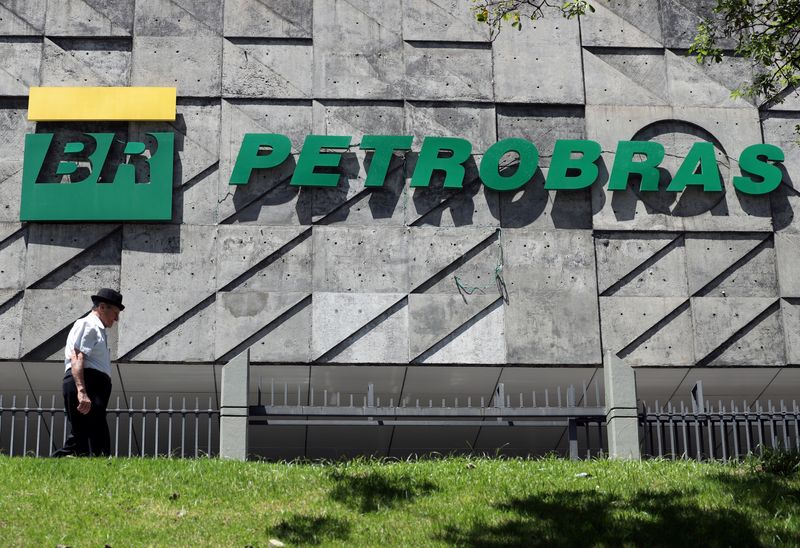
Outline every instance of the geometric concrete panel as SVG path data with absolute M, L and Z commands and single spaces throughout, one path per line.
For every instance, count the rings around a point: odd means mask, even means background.
M 635 234 L 617 233 L 596 235 L 595 246 L 599 291 L 601 295 L 620 297 L 688 297 L 684 237 L 673 234 L 653 233 L 641 233 Z
M 96 290 L 104 285 L 119 288 L 119 270 L 120 226 L 111 224 L 93 224 L 89 225 L 69 224 L 36 224 L 30 225 L 28 233 L 28 248 L 25 287 L 44 285 L 51 288 L 68 282 L 64 289 Z M 74 276 L 74 280 L 67 282 Z
M 0 359 L 15 360 L 20 357 L 20 346 L 23 305 L 23 293 L 20 291 L 0 289 Z
M 193 36 L 147 36 L 135 35 L 131 76 L 131 86 L 175 86 L 179 96 L 215 97 L 220 95 L 221 87 L 222 38 L 214 36 L 203 37 L 202 41 Z
M 491 71 L 487 69 L 492 64 L 491 48 L 482 44 L 468 43 L 461 44 L 457 47 L 430 42 L 404 43 L 405 70 L 405 96 L 417 100 L 488 101 L 493 99 L 492 78 Z
M 129 290 L 197 291 L 208 295 L 216 289 L 215 275 L 217 228 L 212 226 L 128 224 L 123 227 L 122 273 L 121 290 L 123 295 Z
M 248 338 L 245 343 L 249 345 L 251 363 L 256 362 L 289 363 L 307 363 L 311 360 L 310 351 L 312 327 L 312 310 L 310 297 L 305 296 L 287 310 L 285 314 L 279 318 L 280 322 L 272 322 L 265 325 Z M 229 328 L 224 322 L 220 322 L 220 315 L 217 316 L 216 331 L 224 331 Z M 220 352 L 222 348 L 217 344 L 217 348 Z M 218 342 L 221 337 L 217 335 Z M 230 344 L 226 340 L 225 345 Z
M 5 0 L 0 6 L 0 35 L 7 36 L 38 35 L 43 34 L 47 0 Z
M 223 58 L 222 95 L 227 97 L 307 98 L 312 95 L 312 46 L 310 41 L 297 43 L 279 43 L 230 38 L 223 40 Z
M 374 228 L 314 227 L 313 234 L 314 262 L 313 267 L 313 287 L 315 292 L 394 293 L 408 291 L 409 284 L 408 243 L 408 229 L 402 228 L 386 227 L 379 230 Z
M 659 48 L 663 46 L 661 39 L 661 24 L 658 9 L 652 9 L 644 8 L 641 0 L 618 0 L 609 4 L 599 3 L 595 5 L 595 12 L 580 18 L 582 46 L 593 46 L 635 48 Z
M 351 150 L 355 147 L 359 146 L 365 134 L 373 134 L 400 135 L 405 133 L 405 111 L 403 103 L 399 101 L 391 103 L 385 101 L 366 103 L 361 101 L 356 103 L 334 100 L 327 100 L 320 102 L 314 101 L 314 133 L 325 135 L 346 135 L 352 137 Z
M 661 50 L 602 50 L 584 50 L 584 69 L 587 82 L 591 83 L 586 90 L 586 104 L 669 105 L 667 89 L 667 74 L 664 56 Z
M 136 36 L 179 36 L 194 37 L 199 42 L 196 37 L 215 36 L 222 35 L 222 0 L 136 0 L 134 29 Z M 213 65 L 219 67 L 218 63 Z
M 533 142 L 539 152 L 539 167 L 544 168 L 549 167 L 555 141 L 561 139 L 586 139 L 584 108 L 579 106 L 525 105 L 497 105 L 497 139 L 522 138 Z
M 515 306 L 514 296 L 519 293 L 560 291 L 592 294 L 596 295 L 597 288 L 593 239 L 590 231 L 564 230 L 541 231 L 525 229 L 510 229 L 503 232 L 502 238 L 504 253 L 503 277 L 509 294 L 510 309 Z M 593 306 L 596 314 L 596 298 L 592 298 Z
M 615 297 L 600 297 L 601 322 L 603 334 L 603 348 L 611 351 L 623 358 L 627 364 L 637 366 L 677 366 L 694 364 L 694 350 L 691 341 L 693 336 L 692 327 L 692 318 L 686 298 L 680 297 Z
M 398 306 L 386 312 L 386 317 L 380 316 L 363 329 L 327 352 L 327 355 L 316 355 L 315 359 L 323 362 L 340 363 L 356 363 L 407 364 L 409 359 L 408 348 L 408 306 Z
M 468 323 L 473 324 L 481 318 L 475 318 L 500 298 L 495 295 L 484 295 L 480 294 L 466 295 L 412 294 L 409 297 L 409 334 L 410 356 L 412 363 L 420 360 L 421 355 L 444 345 L 450 342 L 452 338 L 470 327 Z
M 14 99 L 0 102 L 0 141 L 3 145 L 3 153 L 0 157 L 0 222 L 8 222 L 17 223 L 19 219 L 19 207 L 25 134 L 34 130 L 34 123 L 27 121 L 27 101 Z
M 215 224 L 217 220 L 219 160 L 220 103 L 218 99 L 178 99 L 176 119 L 172 122 L 131 122 L 129 126 L 129 139 L 147 142 L 154 140 L 146 133 L 167 131 L 175 134 L 175 152 L 173 186 L 173 204 L 172 223 L 201 224 L 206 225 Z
M 112 39 L 93 39 L 45 38 L 41 71 L 43 86 L 127 86 L 130 78 L 131 54 L 132 42 L 130 38 Z
M 474 3 L 469 0 L 447 0 L 443 2 L 439 0 L 404 0 L 403 5 L 402 23 L 403 39 L 407 41 L 445 41 L 488 42 L 490 38 L 490 30 L 489 26 L 476 20 L 471 9 Z
M 173 359 L 183 346 L 187 356 L 185 361 L 197 361 L 189 359 L 189 354 L 205 356 L 201 361 L 211 361 L 213 357 L 213 348 L 214 296 L 198 290 L 150 289 L 148 285 L 142 285 L 126 290 L 124 285 L 122 290 L 127 308 L 120 316 L 119 327 L 119 358 L 126 361 L 133 359 L 140 361 L 181 361 L 181 359 Z M 192 344 L 181 342 L 181 337 L 172 336 L 176 333 L 191 339 Z
M 403 95 L 403 43 L 399 28 L 395 27 L 402 17 L 401 7 L 399 2 L 385 2 L 377 3 L 361 0 L 340 1 L 314 0 L 313 41 L 314 50 L 313 83 L 314 95 L 319 98 L 401 99 Z
M 130 36 L 133 28 L 134 2 L 130 0 L 61 0 L 57 1 L 49 0 L 47 4 L 45 32 L 48 36 Z
M 532 179 L 517 191 L 499 193 L 501 227 L 506 228 L 566 229 L 591 229 L 592 222 L 591 195 L 590 189 L 557 191 L 544 189 L 548 168 L 541 168 L 535 172 Z
M 748 366 L 759 365 L 763 366 L 774 365 L 782 366 L 786 364 L 786 346 L 781 312 L 776 304 L 774 310 L 761 321 L 708 363 L 711 366 Z
M 665 54 L 670 99 L 674 105 L 689 105 L 700 107 L 754 108 L 753 104 L 744 99 L 731 97 L 731 91 L 737 87 L 743 82 L 751 79 L 749 61 L 737 59 L 728 59 L 723 63 L 706 65 L 697 63 L 694 58 L 674 53 L 666 49 Z
M 122 230 L 118 228 L 91 244 L 77 254 L 65 261 L 62 257 L 53 257 L 54 245 L 39 245 L 34 243 L 32 237 L 29 241 L 27 263 L 29 272 L 34 268 L 39 269 L 40 277 L 31 279 L 31 283 L 27 284 L 28 288 L 40 289 L 85 290 L 93 293 L 101 287 L 119 288 L 120 276 Z M 34 224 L 30 229 L 30 235 L 42 236 Z
M 27 225 L 23 225 L 22 223 L 14 221 L 15 222 L 4 222 L 0 223 L 0 242 L 3 242 L 3 245 L 7 245 L 6 239 L 10 241 L 13 237 L 22 237 L 27 231 Z M 23 234 L 17 234 L 21 232 Z
M 728 298 L 708 297 L 692 297 L 691 305 L 695 335 L 694 339 L 695 354 L 698 365 L 783 365 L 785 361 L 784 335 L 780 320 L 779 300 L 771 298 L 732 297 Z
M 315 292 L 312 298 L 312 359 L 316 361 L 392 363 L 408 363 L 408 311 L 405 295 L 396 293 L 364 293 L 352 294 Z
M 217 276 L 217 286 L 218 290 L 234 282 L 237 290 L 281 292 L 311 292 L 312 239 L 304 227 L 265 227 L 241 226 L 222 226 L 218 227 Z
M 409 298 L 409 325 L 410 361 L 419 363 L 462 364 L 470 363 L 474 364 L 505 363 L 504 311 L 501 298 L 495 295 L 472 295 L 464 297 L 452 295 L 427 295 L 411 294 Z
M 525 22 L 521 32 L 510 30 L 502 31 L 493 43 L 492 52 L 494 66 L 493 75 L 495 100 L 504 102 L 533 103 L 584 104 L 584 84 L 582 67 L 579 24 L 577 20 L 568 21 L 557 15 L 553 16 L 538 20 Z M 493 76 L 488 64 L 475 61 L 464 61 L 488 76 Z
M 31 354 L 34 359 L 58 359 L 63 358 L 63 351 L 69 329 L 78 318 L 90 311 L 92 304 L 90 296 L 94 292 L 70 290 L 30 290 L 25 290 L 20 355 L 25 356 Z M 109 333 L 109 340 L 113 336 Z
M 458 137 L 468 140 L 472 145 L 472 154 L 482 154 L 497 141 L 495 129 L 496 125 L 494 109 L 489 105 L 465 105 L 461 104 L 452 106 L 448 104 L 418 102 L 407 101 L 406 106 L 406 132 L 415 137 L 412 147 L 415 151 L 421 149 L 423 137 L 434 136 Z
M 273 0 L 268 3 L 249 0 L 225 0 L 224 5 L 224 36 L 229 37 L 307 38 L 312 38 L 312 0 Z
M 406 182 L 404 178 L 404 157 L 393 156 L 381 188 L 364 187 L 372 154 L 359 150 L 343 154 L 339 170 L 341 174 L 337 187 L 309 189 L 312 205 L 311 218 L 315 224 L 330 225 L 339 224 L 361 226 L 400 226 L 404 225 Z
M 295 311 L 304 308 L 301 303 L 309 297 L 307 293 L 285 293 L 239 290 L 232 292 L 220 292 L 216 298 L 214 356 L 216 360 L 226 361 L 238 351 L 242 350 L 262 339 L 264 333 L 269 333 L 292 316 Z M 303 339 L 303 331 L 307 332 L 305 339 L 310 337 L 311 325 L 307 326 L 293 335 Z
M 772 238 L 767 235 L 712 234 L 708 235 L 690 234 L 685 237 L 688 282 L 690 294 L 714 297 L 773 297 L 778 295 L 775 262 L 775 254 Z
M 173 323 L 166 329 L 162 331 L 156 339 L 131 355 L 130 359 L 142 362 L 208 362 L 214 359 L 214 330 L 215 308 L 213 304 L 206 306 L 182 321 Z M 144 316 L 136 319 L 140 322 L 147 321 L 146 311 Z
M 756 111 L 752 109 L 725 108 L 653 107 L 630 106 L 626 107 L 593 105 L 586 107 L 587 138 L 599 141 L 603 151 L 598 180 L 592 186 L 595 230 L 743 231 L 772 231 L 770 196 L 753 196 L 736 192 L 731 179 L 737 174 L 736 161 L 745 147 L 761 141 Z M 619 140 L 653 140 L 665 146 L 665 157 L 658 192 L 641 192 L 635 182 L 630 182 L 626 191 L 607 191 L 608 174 L 613 168 L 615 152 Z M 704 141 L 715 144 L 717 163 L 725 192 L 705 192 L 701 189 L 689 187 L 682 192 L 666 192 L 666 187 L 694 143 Z
M 467 226 L 474 227 L 499 226 L 500 212 L 500 193 L 484 186 L 478 175 L 478 167 L 481 159 L 478 155 L 470 157 L 464 164 L 465 172 L 463 180 L 463 188 L 453 189 L 443 187 L 444 178 L 442 172 L 435 170 L 429 186 L 413 188 L 409 186 L 418 158 L 418 153 L 406 154 L 406 159 L 404 172 L 408 189 L 405 212 L 405 223 L 410 226 L 462 227 Z
M 19 290 L 24 288 L 24 278 L 26 259 L 26 232 L 19 223 L 0 223 L 0 290 Z
M 800 214 L 794 213 L 800 210 L 800 168 L 800 149 L 797 145 L 796 127 L 800 122 L 800 112 L 764 112 L 762 118 L 763 142 L 779 146 L 784 153 L 782 185 L 769 195 L 771 200 L 773 216 L 774 231 L 783 231 L 795 233 L 800 232 Z
M 800 364 L 800 299 L 794 298 L 782 299 L 780 304 L 783 324 L 786 341 L 786 348 L 787 354 L 786 358 L 787 364 L 796 365 Z
M 671 48 L 688 49 L 692 44 L 697 33 L 697 27 L 705 18 L 720 19 L 711 11 L 715 4 L 706 0 L 660 0 L 662 33 L 664 46 Z M 733 49 L 735 42 L 732 37 L 722 37 L 717 43 L 720 48 Z
M 273 169 L 259 169 L 253 171 L 248 184 L 232 186 L 228 182 L 245 133 L 278 133 L 286 135 L 291 140 L 294 154 L 301 149 L 306 135 L 313 133 L 312 114 L 313 109 L 310 101 L 276 101 L 222 100 L 220 147 L 220 177 L 218 195 L 220 223 L 290 224 L 310 224 L 311 193 L 308 188 L 302 191 L 288 185 L 296 164 L 296 156 L 292 155 L 279 166 Z
M 410 230 L 408 255 L 411 290 L 427 295 L 438 294 L 458 295 L 458 299 L 462 299 L 460 290 L 455 281 L 456 276 L 465 286 L 481 286 L 482 290 L 472 296 L 490 296 L 492 300 L 498 298 L 498 290 L 495 283 L 495 272 L 500 260 L 501 246 L 496 229 L 477 227 L 468 229 L 457 228 L 415 227 Z
M 0 56 L 3 60 L 3 69 L 0 73 L 0 95 L 6 95 L 27 96 L 29 87 L 38 86 L 40 82 L 40 68 L 42 56 L 42 38 L 28 38 L 20 37 L 16 38 L 0 38 Z
M 597 364 L 601 362 L 598 304 L 596 293 L 585 289 L 567 290 L 557 290 L 513 291 L 509 289 L 508 303 L 505 308 L 507 359 L 508 364 L 566 365 Z
M 775 234 L 775 246 L 776 264 L 779 288 L 779 293 L 781 297 L 800 297 L 800 235 L 783 232 Z

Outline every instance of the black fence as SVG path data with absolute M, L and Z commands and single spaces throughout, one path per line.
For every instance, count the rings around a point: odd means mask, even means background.
M 111 448 L 113 456 L 168 457 L 193 458 L 217 455 L 219 450 L 219 410 L 213 407 L 211 397 L 207 407 L 201 407 L 199 398 L 195 398 L 192 406 L 190 401 L 187 408 L 187 398 L 170 398 L 163 403 L 160 398 L 150 398 L 153 407 L 148 408 L 148 399 L 144 396 L 138 400 L 130 397 L 126 405 L 117 397 L 114 408 L 107 409 L 107 417 L 111 439 Z M 56 449 L 62 446 L 68 434 L 68 425 L 64 408 L 56 406 L 56 397 L 52 396 L 49 406 L 43 405 L 41 397 L 34 401 L 27 395 L 22 401 L 17 396 L 5 397 L 0 394 L 0 453 L 12 456 L 48 456 Z
M 700 405 L 694 401 L 690 410 L 684 404 L 661 406 L 656 402 L 653 408 L 643 404 L 640 416 L 644 446 L 644 456 L 677 459 L 718 460 L 737 460 L 749 455 L 761 455 L 766 449 L 800 451 L 800 409 L 794 399 L 790 406 L 781 401 L 776 406 L 769 400 L 765 406 L 758 401 L 751 405 L 744 401 L 740 406 L 733 402 L 726 406 L 720 400 L 715 407 L 707 401 Z

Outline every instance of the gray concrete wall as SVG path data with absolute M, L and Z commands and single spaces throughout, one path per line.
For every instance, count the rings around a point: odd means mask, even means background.
M 89 294 L 101 285 L 121 289 L 127 303 L 113 353 L 122 362 L 225 362 L 249 347 L 253 363 L 313 363 L 601 365 L 604 349 L 635 366 L 779 366 L 800 363 L 800 221 L 796 219 L 800 157 L 792 129 L 800 120 L 800 99 L 765 109 L 729 95 L 749 72 L 739 60 L 705 68 L 684 55 L 697 22 L 713 2 L 686 0 L 596 2 L 598 12 L 577 22 L 552 16 L 491 41 L 488 29 L 473 22 L 468 1 L 264 0 L 38 0 L 0 2 L 0 147 L 0 360 L 57 360 L 68 327 L 87 306 Z M 18 222 L 24 135 L 38 128 L 26 119 L 27 88 L 39 85 L 176 85 L 179 115 L 174 124 L 92 124 L 127 139 L 158 128 L 177 131 L 173 222 L 164 224 L 51 224 Z M 726 185 L 724 196 L 611 193 L 598 183 L 591 190 L 547 192 L 542 187 L 556 138 L 595 139 L 603 145 L 605 178 L 618 140 L 653 139 L 666 145 L 670 170 L 695 139 L 714 141 Z M 475 156 L 463 191 L 408 188 L 417 154 L 394 159 L 385 189 L 365 189 L 364 155 L 355 145 L 345 156 L 338 188 L 296 190 L 286 180 L 307 133 L 351 134 L 356 146 L 366 133 L 415 135 L 415 151 L 424 136 L 461 136 L 472 141 Z M 541 171 L 521 192 L 500 194 L 478 184 L 476 166 L 490 144 L 508 136 L 532 139 L 541 153 Z M 734 192 L 730 179 L 742 148 L 761 141 L 781 145 L 787 154 L 785 183 L 771 196 L 755 197 Z M 295 154 L 283 170 L 254 176 L 249 185 L 232 188 L 227 182 L 244 133 L 275 132 L 290 136 Z M 495 272 L 501 263 L 507 300 L 496 287 Z M 484 288 L 472 295 L 460 294 L 454 276 L 464 285 Z M 39 124 L 39 130 L 68 129 L 70 124 Z

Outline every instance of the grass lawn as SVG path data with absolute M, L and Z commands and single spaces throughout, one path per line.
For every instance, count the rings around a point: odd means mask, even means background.
M 757 470 L 753 465 L 653 461 L 639 462 L 475 459 L 455 458 L 406 462 L 352 461 L 338 464 L 230 462 L 216 460 L 114 459 L 41 459 L 0 457 L 0 546 L 215 546 L 265 546 L 274 538 L 288 545 L 407 546 L 691 546 L 800 546 L 800 475 L 780 476 Z

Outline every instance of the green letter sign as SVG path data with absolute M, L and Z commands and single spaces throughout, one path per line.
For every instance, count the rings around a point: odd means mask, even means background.
M 135 177 L 135 166 L 127 162 L 118 166 L 113 181 L 100 181 L 100 175 L 106 163 L 114 137 L 112 133 L 86 133 L 95 143 L 94 151 L 88 157 L 90 168 L 88 176 L 82 180 L 67 182 L 43 182 L 38 180 L 53 140 L 53 133 L 26 134 L 20 214 L 21 221 L 73 221 L 170 220 L 172 216 L 172 201 L 174 134 L 170 132 L 147 133 L 156 141 L 156 149 L 146 161 L 149 165 L 150 181 L 136 182 Z M 56 171 L 56 176 L 71 175 L 78 171 L 78 163 L 66 159 L 59 162 Z M 143 157 L 146 147 L 144 143 L 130 142 L 125 145 L 124 154 L 129 157 L 136 156 Z M 84 143 L 72 142 L 65 145 L 60 157 L 83 153 Z
M 449 137 L 425 137 L 412 178 L 410 187 L 428 187 L 434 171 L 445 171 L 444 188 L 463 188 L 463 181 L 465 174 L 464 164 L 471 154 L 471 144 L 465 139 Z M 441 151 L 450 151 L 452 156 L 440 157 Z
M 601 148 L 597 142 L 586 140 L 558 140 L 555 145 L 552 160 L 546 180 L 545 189 L 550 190 L 570 190 L 586 188 L 596 181 L 599 171 L 595 162 L 600 158 Z M 581 153 L 580 158 L 573 158 L 572 153 Z M 577 174 L 570 174 L 569 171 L 577 171 Z
M 514 138 L 508 138 L 500 141 L 491 146 L 486 152 L 480 164 L 480 177 L 486 187 L 499 191 L 507 191 L 514 190 L 522 186 L 532 178 L 538 167 L 538 152 L 533 143 L 524 139 Z M 503 156 L 509 152 L 516 152 L 519 157 L 519 163 L 517 169 L 513 174 L 506 176 L 500 174 L 499 163 Z
M 739 163 L 742 172 L 751 174 L 761 179 L 760 182 L 748 176 L 733 176 L 733 183 L 736 189 L 744 193 L 756 195 L 765 194 L 775 190 L 781 183 L 783 176 L 782 172 L 777 166 L 765 162 L 760 159 L 764 158 L 768 160 L 782 162 L 784 158 L 783 150 L 773 145 L 767 144 L 757 144 L 747 147 L 740 156 Z

